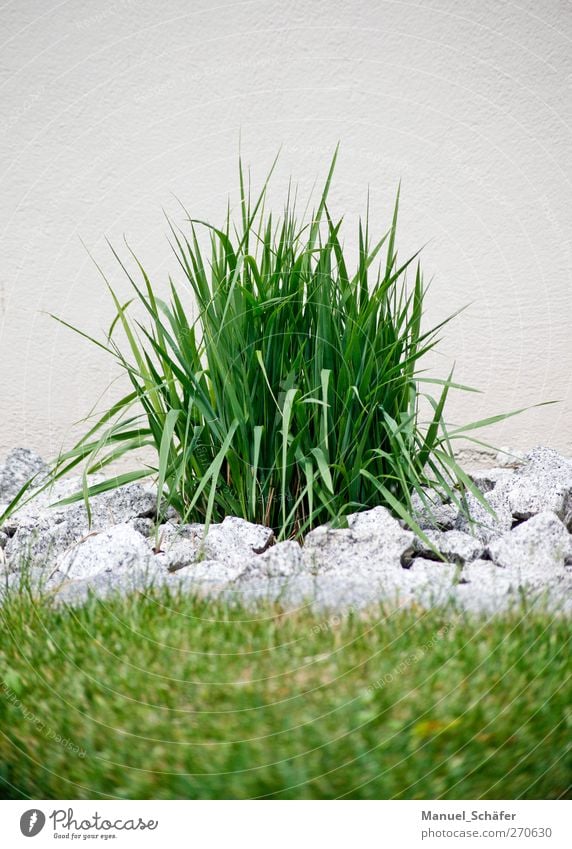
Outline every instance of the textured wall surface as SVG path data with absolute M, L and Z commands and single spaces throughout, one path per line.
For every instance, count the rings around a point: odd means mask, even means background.
M 0 13 L 0 340 L 1 378 L 0 453 L 19 443 L 51 455 L 73 437 L 72 423 L 83 417 L 117 373 L 106 356 L 48 317 L 50 311 L 94 334 L 104 333 L 114 313 L 102 281 L 82 245 L 82 240 L 123 293 L 129 291 L 106 248 L 105 236 L 120 247 L 124 233 L 160 287 L 177 267 L 166 240 L 163 208 L 177 220 L 183 218 L 176 197 L 201 218 L 222 216 L 228 193 L 235 188 L 238 139 L 255 181 L 262 179 L 280 144 L 283 148 L 274 186 L 277 200 L 293 174 L 304 196 L 324 171 L 337 139 L 342 146 L 331 207 L 351 224 L 364 206 L 369 185 L 373 223 L 386 228 L 398 180 L 402 179 L 402 210 L 399 246 L 402 256 L 424 244 L 424 272 L 433 279 L 428 319 L 435 320 L 469 303 L 447 332 L 435 366 L 444 375 L 455 361 L 458 381 L 478 386 L 484 393 L 455 396 L 449 417 L 458 422 L 557 398 L 558 405 L 530 411 L 490 430 L 494 443 L 527 447 L 541 441 L 572 453 L 572 183 L 572 4 L 566 0 L 427 0 L 421 3 L 362 0 L 307 2 L 184 0 L 22 0 L 4 4 Z

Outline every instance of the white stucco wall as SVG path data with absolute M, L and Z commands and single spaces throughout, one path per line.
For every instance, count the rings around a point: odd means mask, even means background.
M 385 229 L 398 180 L 402 178 L 402 210 L 399 246 L 404 256 L 429 240 L 423 252 L 425 273 L 434 277 L 429 314 L 433 320 L 468 303 L 472 304 L 447 332 L 438 366 L 443 375 L 456 360 L 458 380 L 481 387 L 483 395 L 456 396 L 449 414 L 453 420 L 478 418 L 545 400 L 560 399 L 561 404 L 526 413 L 490 430 L 493 441 L 525 448 L 542 440 L 572 454 L 572 183 L 572 4 L 567 0 L 429 0 L 421 3 L 374 0 L 307 2 L 180 0 L 20 0 L 4 4 L 0 13 L 0 345 L 1 373 L 0 454 L 13 445 L 29 445 L 50 456 L 71 439 L 70 424 L 85 414 L 116 372 L 105 356 L 43 314 L 49 310 L 95 334 L 108 327 L 113 307 L 79 239 L 83 239 L 123 292 L 128 292 L 104 244 L 105 235 L 118 245 L 124 232 L 157 281 L 178 270 L 165 238 L 163 207 L 180 220 L 175 194 L 199 217 L 219 217 L 236 182 L 236 157 L 240 132 L 243 154 L 260 180 L 280 145 L 283 151 L 275 182 L 277 197 L 292 173 L 304 193 L 324 170 L 337 139 L 342 147 L 331 207 L 351 219 L 364 208 L 367 186 L 371 188 L 373 222 Z

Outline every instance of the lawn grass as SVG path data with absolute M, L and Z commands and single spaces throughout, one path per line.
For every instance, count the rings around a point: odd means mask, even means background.
M 161 593 L 89 602 L 79 610 L 55 609 L 46 602 L 15 594 L 0 609 L 0 794 L 6 798 L 438 798 L 569 798 L 572 779 L 571 731 L 570 626 L 567 618 L 523 610 L 488 619 L 460 614 L 454 608 L 435 610 L 383 608 L 342 618 L 264 606 L 249 611 L 186 595 Z

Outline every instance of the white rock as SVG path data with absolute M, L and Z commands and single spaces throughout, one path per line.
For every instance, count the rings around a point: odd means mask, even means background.
M 87 578 L 72 580 L 64 580 L 49 594 L 56 605 L 64 604 L 70 606 L 78 606 L 84 604 L 90 596 L 100 599 L 106 599 L 112 596 L 126 596 L 134 593 L 147 594 L 157 588 L 168 584 L 168 578 L 162 573 L 149 572 L 139 567 L 134 568 L 100 572 Z
M 145 539 L 127 523 L 113 527 L 106 531 L 89 535 L 81 542 L 74 545 L 72 549 L 59 557 L 57 561 L 58 570 L 70 578 L 90 578 L 102 572 L 116 572 L 136 568 L 146 570 L 152 568 L 152 557 Z
M 11 534 L 15 533 L 20 524 L 26 521 L 30 522 L 45 515 L 54 517 L 53 521 L 61 521 L 66 510 L 73 509 L 76 505 L 68 505 L 61 507 L 52 506 L 82 490 L 82 477 L 75 476 L 56 481 L 50 486 L 33 495 L 30 501 L 22 506 L 10 516 L 3 527 Z M 93 475 L 88 478 L 89 487 L 104 480 L 103 475 Z
M 156 536 L 161 550 L 168 552 L 172 546 L 184 541 L 189 541 L 194 542 L 198 545 L 202 540 L 204 536 L 204 525 L 198 523 L 186 524 L 180 524 L 176 522 L 170 521 L 160 525 Z M 153 543 L 155 537 L 152 537 Z
M 274 535 L 272 529 L 251 523 L 236 517 L 226 517 L 222 523 L 211 525 L 205 539 L 203 524 L 179 525 L 170 521 L 159 527 L 158 537 L 161 551 L 158 559 L 171 573 L 205 561 L 223 563 L 233 567 L 240 566 L 242 571 L 258 551 L 263 551 L 274 542 Z
M 136 517 L 136 518 L 128 520 L 127 523 L 143 536 L 149 538 L 153 533 L 155 526 L 155 521 L 150 518 L 140 518 Z
M 246 588 L 251 598 L 273 598 L 286 607 L 301 607 L 307 605 L 316 610 L 343 611 L 350 609 L 360 610 L 381 603 L 400 606 L 415 603 L 427 605 L 446 603 L 451 596 L 459 569 L 456 565 L 423 560 L 419 557 L 414 568 L 405 569 L 400 566 L 384 571 L 377 569 L 370 571 L 361 569 L 351 570 L 334 570 L 313 576 L 302 574 L 289 578 L 267 582 L 266 589 L 262 582 L 248 582 Z
M 444 532 L 428 530 L 425 533 L 427 538 L 447 561 L 454 563 L 462 563 L 476 559 L 484 553 L 484 545 L 475 537 L 462 531 L 454 530 Z M 416 539 L 414 545 L 415 553 L 427 558 L 435 559 L 434 552 L 420 539 Z
M 30 590 L 40 595 L 44 593 L 51 593 L 60 586 L 65 577 L 58 570 L 54 571 L 53 566 L 49 568 L 43 567 L 33 567 L 22 572 L 18 573 L 14 572 L 4 574 L 0 583 L 0 600 L 11 592 L 18 592 Z
M 318 527 L 307 535 L 304 542 L 303 559 L 305 567 L 313 572 L 362 570 L 382 573 L 388 570 L 400 569 L 402 562 L 412 550 L 414 535 L 401 527 L 400 523 L 392 516 L 386 508 L 380 507 L 347 516 L 349 528 L 332 528 L 327 525 Z
M 525 457 L 525 453 L 517 449 L 505 446 L 500 449 L 496 456 L 496 461 L 499 466 L 507 468 L 508 467 L 517 467 L 522 463 Z
M 83 501 L 67 505 L 53 506 L 46 505 L 46 497 L 62 499 L 76 492 L 81 486 L 80 479 L 60 484 L 50 491 L 49 495 L 32 502 L 10 519 L 10 529 L 13 534 L 6 546 L 6 555 L 13 569 L 18 569 L 24 561 L 36 566 L 47 560 L 55 558 L 92 531 L 100 531 L 136 518 L 144 518 L 154 514 L 156 506 L 156 492 L 138 483 L 131 484 L 91 497 L 90 502 L 92 521 L 90 526 L 87 512 Z
M 567 515 L 566 489 L 572 463 L 547 449 L 536 449 L 518 470 L 496 469 L 474 473 L 474 479 L 486 492 L 485 499 L 498 513 L 494 519 L 471 494 L 468 498 L 474 529 L 451 504 L 434 505 L 446 530 L 424 530 L 448 562 L 436 561 L 432 552 L 383 507 L 348 515 L 346 528 L 319 527 L 307 535 L 303 549 L 294 541 L 276 543 L 271 529 L 233 517 L 211 526 L 206 537 L 203 524 L 180 525 L 174 516 L 153 535 L 157 492 L 138 483 L 91 499 L 94 536 L 90 534 L 83 503 L 49 509 L 48 504 L 79 489 L 81 481 L 63 481 L 18 512 L 0 536 L 0 557 L 7 555 L 13 568 L 29 552 L 33 575 L 50 575 L 50 591 L 57 589 L 59 600 L 80 604 L 90 591 L 103 598 L 111 593 L 146 592 L 150 587 L 165 586 L 206 594 L 253 601 L 264 598 L 295 606 L 308 604 L 317 609 L 341 610 L 384 602 L 428 606 L 453 600 L 466 610 L 496 611 L 518 602 L 525 587 L 530 600 L 546 592 L 552 605 L 572 590 L 572 549 L 570 536 L 555 513 L 537 509 L 548 500 L 564 519 Z M 513 508 L 517 503 L 539 513 L 512 530 Z M 7 574 L 4 585 L 15 586 L 22 575 Z M 483 559 L 484 547 L 495 562 Z
M 467 493 L 466 498 L 467 508 L 472 521 L 468 520 L 466 516 L 460 513 L 455 524 L 455 529 L 472 535 L 485 544 L 498 537 L 512 528 L 512 515 L 507 494 L 502 489 L 502 485 L 498 484 L 493 490 L 483 495 L 484 500 L 488 503 L 494 512 L 494 516 L 472 493 Z
M 499 482 L 503 482 L 509 479 L 512 475 L 514 470 L 512 468 L 502 467 L 500 468 L 491 468 L 474 470 L 469 473 L 470 478 L 480 491 L 484 493 L 489 492 L 494 489 Z
M 201 539 L 194 540 L 181 538 L 177 541 L 174 541 L 168 548 L 164 554 L 160 554 L 159 557 L 166 567 L 169 572 L 175 572 L 179 570 L 201 561 Z
M 494 614 L 514 608 L 518 610 L 523 601 L 520 592 L 520 583 L 509 571 L 501 568 L 487 560 L 478 559 L 465 564 L 458 582 L 454 588 L 451 597 L 458 606 L 467 611 L 478 613 Z M 530 602 L 534 601 L 531 595 Z
M 406 571 L 417 578 L 421 576 L 428 579 L 442 582 L 446 581 L 448 585 L 453 585 L 458 579 L 460 572 L 459 565 L 453 562 L 445 562 L 419 556 L 413 559 L 409 567 Z
M 428 529 L 449 530 L 453 529 L 459 513 L 459 509 L 454 504 L 441 501 L 435 493 L 426 493 L 426 498 L 425 502 L 416 492 L 411 496 L 412 504 L 413 517 L 422 530 Z
M 236 581 L 244 572 L 246 568 L 246 563 L 231 563 L 214 560 L 204 560 L 197 563 L 193 563 L 176 571 L 176 577 L 186 582 L 198 584 L 207 584 L 212 583 L 225 585 Z
M 521 576 L 535 578 L 555 573 L 564 574 L 566 560 L 572 552 L 572 538 L 561 521 L 555 513 L 547 511 L 538 514 L 488 545 L 488 552 L 492 560 L 501 567 L 514 570 Z
M 271 528 L 254 524 L 236 517 L 226 517 L 222 523 L 211 525 L 202 546 L 202 557 L 206 560 L 217 560 L 224 563 L 233 564 L 250 559 L 253 554 L 261 553 L 274 543 L 274 534 Z
M 9 503 L 14 498 L 29 479 L 36 476 L 35 484 L 40 484 L 43 478 L 49 471 L 47 464 L 37 453 L 25 448 L 16 448 L 9 453 L 0 468 L 0 501 Z
M 254 556 L 248 563 L 244 575 L 246 579 L 257 578 L 268 578 L 287 577 L 297 574 L 302 569 L 303 553 L 301 546 L 293 540 L 288 540 L 277 543 L 261 554 Z
M 170 521 L 159 527 L 157 533 L 149 537 L 149 543 L 156 557 L 156 563 L 167 572 L 175 572 L 201 560 L 201 545 L 204 535 L 204 526 L 200 524 L 180 524 Z
M 540 446 L 527 453 L 523 463 L 508 479 L 499 483 L 496 489 L 505 492 L 512 515 L 518 519 L 527 519 L 543 511 L 551 511 L 557 514 L 567 527 L 572 528 L 572 462 L 551 449 Z
M 508 570 L 487 559 L 478 558 L 465 564 L 462 570 L 461 577 L 462 583 L 467 584 L 473 584 L 472 592 L 477 595 L 480 593 L 499 593 L 504 594 L 517 588 L 518 581 L 515 582 L 514 575 Z

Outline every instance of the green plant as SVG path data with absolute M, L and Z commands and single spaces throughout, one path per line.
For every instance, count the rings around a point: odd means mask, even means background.
M 291 610 L 272 604 L 245 607 L 165 589 L 90 601 L 70 610 L 24 588 L 14 587 L 0 608 L 0 797 L 33 799 L 122 798 L 238 798 L 319 799 L 334 798 L 497 799 L 572 798 L 570 620 L 537 603 L 529 608 L 516 602 L 513 610 L 493 616 L 464 614 L 452 605 L 425 610 L 376 604 L 367 612 L 339 615 L 312 613 L 309 604 Z
M 229 213 L 222 229 L 189 217 L 185 231 L 170 224 L 174 250 L 198 309 L 198 317 L 191 321 L 192 299 L 171 282 L 169 304 L 160 299 L 142 265 L 132 254 L 142 281 L 138 282 L 113 248 L 148 319 L 135 322 L 108 282 L 117 312 L 106 341 L 91 340 L 115 357 L 131 382 L 132 391 L 109 409 L 71 451 L 61 457 L 53 471 L 57 478 L 85 460 L 84 497 L 151 474 L 158 478 L 159 490 L 184 518 L 208 523 L 229 513 L 272 526 L 283 536 L 298 534 L 323 521 L 339 521 L 348 512 L 384 503 L 418 530 L 411 511 L 411 496 L 432 487 L 461 507 L 467 487 L 482 499 L 453 457 L 452 442 L 486 421 L 447 430 L 443 414 L 449 390 L 453 381 L 425 378 L 419 367 L 423 356 L 436 345 L 442 324 L 427 330 L 422 327 L 426 290 L 416 255 L 400 264 L 395 247 L 398 199 L 389 231 L 377 242 L 370 241 L 368 216 L 359 224 L 357 268 L 350 272 L 340 233 L 342 222 L 334 222 L 326 205 L 336 158 L 336 150 L 317 209 L 310 219 L 298 221 L 295 201 L 289 192 L 283 216 L 277 220 L 264 209 L 268 180 L 254 203 L 240 163 L 240 220 L 234 226 Z M 88 487 L 87 476 L 144 445 L 156 448 L 157 463 Z M 421 421 L 420 398 L 428 399 L 432 412 L 428 422 Z M 126 353 L 116 338 L 121 327 L 128 344 Z M 436 398 L 425 389 L 437 383 L 441 387 Z M 208 234 L 208 247 L 201 238 L 200 228 Z

